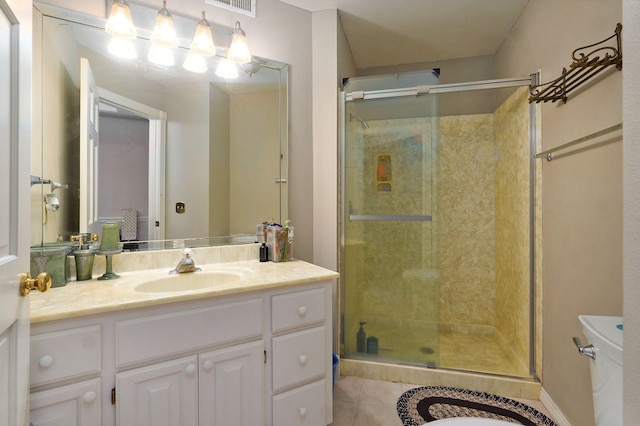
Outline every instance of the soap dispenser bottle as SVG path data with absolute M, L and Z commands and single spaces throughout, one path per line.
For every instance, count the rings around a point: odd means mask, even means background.
M 260 247 L 259 252 L 259 261 L 262 262 L 266 262 L 269 260 L 268 251 L 268 247 L 264 241 L 263 241 Z
M 366 334 L 363 328 L 364 325 L 368 323 L 365 322 L 360 322 L 360 328 L 358 332 L 357 333 L 357 352 L 360 352 L 365 353 L 366 351 Z

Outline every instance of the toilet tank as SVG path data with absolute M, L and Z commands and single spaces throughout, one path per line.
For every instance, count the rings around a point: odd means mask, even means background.
M 590 359 L 591 376 L 596 426 L 623 426 L 622 398 L 623 380 L 623 370 L 622 366 L 623 344 L 622 317 L 580 315 L 579 319 L 582 325 L 583 331 L 589 343 L 595 347 L 596 355 L 595 359 Z

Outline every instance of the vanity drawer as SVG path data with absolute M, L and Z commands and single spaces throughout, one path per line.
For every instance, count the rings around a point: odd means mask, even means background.
M 326 373 L 327 363 L 331 361 L 325 349 L 325 326 L 318 327 L 273 338 L 272 342 L 273 358 L 273 391 L 278 392 L 292 386 L 324 377 Z
M 31 344 L 30 353 L 30 378 L 31 386 L 42 385 L 62 380 L 100 372 L 101 366 L 101 331 L 100 324 L 86 327 L 64 330 L 48 333 L 32 335 L 30 340 Z
M 326 291 L 325 287 L 309 290 L 286 294 L 273 296 L 272 301 L 272 329 L 274 333 L 319 323 L 325 322 L 326 318 L 325 299 Z
M 321 380 L 310 384 L 273 397 L 273 425 L 284 425 L 325 426 L 325 380 Z
M 116 366 L 120 367 L 143 361 L 150 360 L 210 346 L 261 337 L 263 332 L 263 318 L 262 299 L 258 298 L 244 301 L 228 303 L 193 310 L 154 315 L 117 322 L 115 326 L 116 346 Z

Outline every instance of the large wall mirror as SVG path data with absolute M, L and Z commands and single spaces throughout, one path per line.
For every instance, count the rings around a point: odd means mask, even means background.
M 102 222 L 122 222 L 123 239 L 140 241 L 202 239 L 211 244 L 253 242 L 257 222 L 287 219 L 287 188 L 288 68 L 286 64 L 254 56 L 251 64 L 237 65 L 237 78 L 219 77 L 216 70 L 228 47 L 231 29 L 213 25 L 217 56 L 206 59 L 207 71 L 199 74 L 182 68 L 198 20 L 173 15 L 180 44 L 174 51 L 175 66 L 157 66 L 146 60 L 156 10 L 130 4 L 138 35 L 134 41 L 137 59 L 118 59 L 108 52 L 110 37 L 104 30 L 105 19 L 34 2 L 34 126 L 31 173 L 32 241 L 34 245 L 66 240 L 80 232 L 99 233 Z M 134 247 L 144 249 L 155 244 L 139 243 Z

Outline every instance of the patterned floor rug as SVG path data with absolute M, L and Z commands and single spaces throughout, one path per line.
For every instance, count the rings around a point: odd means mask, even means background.
M 404 426 L 419 426 L 432 421 L 448 418 L 459 417 L 480 417 L 500 420 L 526 426 L 557 426 L 552 420 L 537 410 L 523 403 L 507 398 L 486 393 L 447 387 L 431 386 L 414 388 L 402 394 L 397 403 L 397 410 Z

